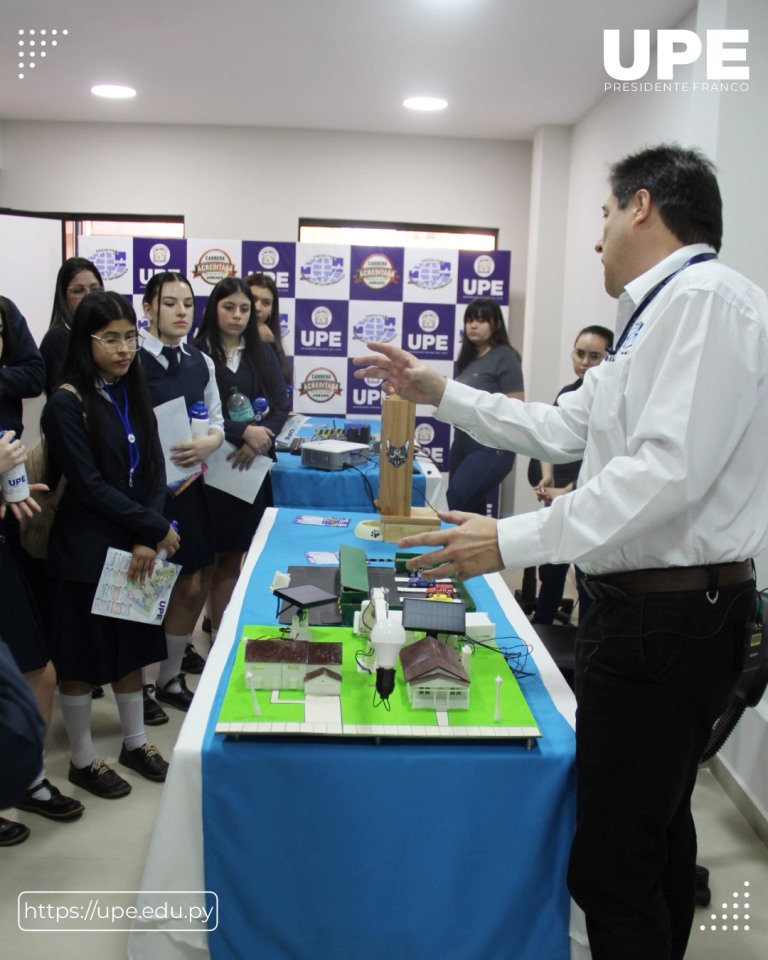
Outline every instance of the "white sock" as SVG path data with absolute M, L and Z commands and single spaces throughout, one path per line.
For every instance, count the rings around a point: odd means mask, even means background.
M 166 632 L 166 639 L 168 654 L 166 660 L 161 663 L 156 685 L 160 688 L 168 687 L 168 692 L 179 692 L 181 688 L 178 683 L 173 683 L 181 672 L 181 665 L 186 645 L 192 641 L 191 633 L 183 635 L 174 635 Z
M 74 696 L 61 694 L 60 699 L 63 722 L 70 742 L 72 754 L 71 761 L 76 768 L 81 769 L 88 767 L 99 758 L 92 742 L 91 723 L 91 711 L 92 697 L 90 692 L 86 694 Z
M 48 787 L 43 785 L 42 782 L 45 778 L 45 765 L 43 760 L 40 771 L 28 788 L 27 792 L 31 794 L 36 799 L 45 801 L 51 799 L 51 793 Z
M 143 692 L 139 691 L 123 693 L 114 692 L 119 713 L 125 746 L 129 751 L 144 745 L 147 741 L 145 730 L 143 714 Z
M 212 628 L 211 635 L 211 644 L 212 646 L 217 637 L 218 633 L 218 628 Z

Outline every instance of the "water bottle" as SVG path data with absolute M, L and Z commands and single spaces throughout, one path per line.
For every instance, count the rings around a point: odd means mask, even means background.
M 252 405 L 255 421 L 258 423 L 266 419 L 270 412 L 269 401 L 264 397 L 260 396 L 253 399 Z
M 2 492 L 3 499 L 8 503 L 20 502 L 28 498 L 30 494 L 25 464 L 21 463 L 0 475 L 0 488 Z M 5 435 L 6 430 L 0 430 L 0 438 Z M 11 445 L 21 442 L 16 438 Z
M 209 413 L 205 403 L 198 401 L 191 405 L 188 412 L 189 413 L 192 436 L 207 435 L 209 427 Z
M 166 548 L 161 548 L 157 553 L 156 558 L 156 562 L 161 561 L 167 560 L 168 556 L 168 552 Z M 176 521 L 171 521 L 170 525 L 178 534 L 178 525 Z
M 230 420 L 241 422 L 250 422 L 254 420 L 255 416 L 253 407 L 250 401 L 245 394 L 241 393 L 237 387 L 233 386 L 230 391 L 230 396 L 227 401 L 227 409 Z

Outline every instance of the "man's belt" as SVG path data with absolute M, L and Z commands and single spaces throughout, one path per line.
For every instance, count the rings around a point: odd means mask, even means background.
M 692 591 L 715 591 L 719 588 L 746 582 L 753 579 L 753 567 L 751 559 L 746 561 L 691 567 L 676 567 L 631 571 L 602 575 L 587 575 L 583 583 L 584 589 L 592 599 L 620 599 L 633 594 Z

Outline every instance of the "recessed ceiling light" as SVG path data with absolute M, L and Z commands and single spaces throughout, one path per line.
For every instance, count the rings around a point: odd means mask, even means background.
M 406 108 L 419 111 L 439 111 L 447 108 L 447 101 L 441 98 L 422 96 L 408 98 L 402 102 Z
M 91 88 L 91 92 L 95 95 L 100 97 L 116 99 L 128 99 L 136 96 L 136 90 L 130 87 L 118 85 L 107 85 L 96 85 Z

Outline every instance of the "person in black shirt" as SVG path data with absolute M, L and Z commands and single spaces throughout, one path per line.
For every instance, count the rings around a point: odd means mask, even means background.
M 210 295 L 195 345 L 213 360 L 224 416 L 225 439 L 236 447 L 228 456 L 234 469 L 249 470 L 256 455 L 268 456 L 275 460 L 274 436 L 282 429 L 289 412 L 285 383 L 274 351 L 261 340 L 257 327 L 255 303 L 247 282 L 239 278 L 226 278 L 218 283 Z M 209 486 L 205 490 L 213 523 L 216 558 L 209 597 L 213 641 L 239 575 L 243 558 L 266 507 L 273 503 L 269 474 L 251 503 Z M 266 401 L 268 410 L 260 420 L 236 420 L 227 409 L 227 402 L 233 392 L 244 394 L 251 402 L 260 397 Z

